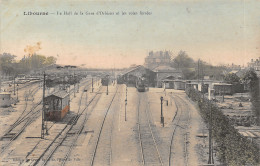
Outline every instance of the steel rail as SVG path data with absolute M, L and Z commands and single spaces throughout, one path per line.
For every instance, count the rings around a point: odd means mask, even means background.
M 118 85 L 115 93 L 109 105 L 107 111 L 106 109 L 105 115 L 103 120 L 99 131 L 97 140 L 95 146 L 94 152 L 92 157 L 91 160 L 91 166 L 92 166 L 94 165 L 96 153 L 98 146 L 101 134 L 104 124 L 105 121 L 108 113 L 112 104 L 117 93 L 118 87 Z

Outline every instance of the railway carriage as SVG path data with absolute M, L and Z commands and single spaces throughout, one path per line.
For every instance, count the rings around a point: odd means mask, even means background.
M 110 81 L 110 77 L 107 75 L 101 78 L 101 82 L 102 86 L 108 86 L 111 82 Z
M 58 91 L 44 98 L 45 108 L 45 119 L 51 121 L 59 121 L 63 119 L 69 111 L 70 109 L 70 102 L 69 95 L 67 92 L 63 91 Z

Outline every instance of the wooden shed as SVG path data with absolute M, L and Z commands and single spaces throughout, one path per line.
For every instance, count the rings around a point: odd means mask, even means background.
M 7 92 L 1 92 L 0 95 L 0 107 L 7 107 L 11 106 L 11 94 Z
M 58 121 L 63 119 L 69 111 L 70 109 L 70 101 L 69 94 L 65 91 L 58 91 L 44 98 L 45 108 L 45 116 L 46 120 L 54 121 Z

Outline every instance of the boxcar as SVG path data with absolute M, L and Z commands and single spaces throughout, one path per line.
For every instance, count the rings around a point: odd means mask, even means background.
M 1 92 L 0 95 L 0 107 L 7 107 L 11 106 L 11 94 L 6 92 Z
M 110 80 L 109 76 L 106 76 L 101 78 L 101 82 L 102 86 L 108 86 L 110 84 Z

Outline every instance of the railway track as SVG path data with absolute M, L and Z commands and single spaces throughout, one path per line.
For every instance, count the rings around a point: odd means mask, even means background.
M 138 120 L 138 133 L 142 159 L 142 165 L 163 165 L 162 157 L 161 156 L 159 151 L 158 146 L 155 139 L 154 134 L 152 130 L 150 118 L 149 117 L 147 108 L 147 102 L 143 102 L 145 95 L 140 93 L 140 97 L 138 105 L 138 112 L 137 116 Z M 142 101 L 142 103 L 146 103 L 146 104 L 141 104 L 141 99 Z
M 38 85 L 36 88 L 32 89 L 32 91 L 29 90 L 29 93 L 28 93 L 24 95 L 25 99 L 25 107 L 21 114 L 18 118 L 10 127 L 1 137 L 0 140 L 4 140 L 8 142 L 1 146 L 1 154 L 5 152 L 5 151 L 12 143 L 26 128 L 28 126 L 33 122 L 41 115 L 40 113 L 42 109 L 41 107 L 42 99 L 39 102 L 35 103 L 34 102 L 34 95 L 39 91 L 40 87 Z M 28 112 L 28 99 L 30 95 L 32 100 L 31 100 L 33 104 L 31 109 Z M 88 84 L 84 87 L 90 86 L 90 84 Z M 72 92 L 75 89 L 71 89 Z
M 11 126 L 6 133 L 10 132 L 10 130 L 11 130 L 21 123 L 28 115 L 29 114 L 41 103 L 41 101 L 35 104 L 34 103 L 31 110 L 30 108 L 30 111 L 26 113 L 26 112 L 28 105 L 28 99 L 29 95 L 25 95 L 25 107 L 20 115 L 17 119 Z M 35 95 L 40 88 L 39 87 L 35 87 L 37 88 L 33 89 L 32 94 L 33 95 Z
M 16 121 L 15 121 L 1 137 L 1 140 L 4 140 L 8 142 L 1 146 L 1 154 L 5 151 L 18 136 L 23 132 L 25 128 L 33 122 L 38 116 L 38 112 L 39 114 L 40 110 L 38 107 L 37 111 L 33 111 L 41 104 L 41 101 L 37 103 L 33 104 L 32 108 L 28 111 L 26 111 L 28 106 L 28 100 L 24 100 L 26 101 L 24 110 L 23 111 Z M 40 89 L 36 87 L 32 92 L 35 94 L 35 93 Z M 28 97 L 27 95 L 25 99 Z
M 66 125 L 60 132 L 46 148 L 45 150 L 36 156 L 32 155 L 32 156 L 28 155 L 26 158 L 27 162 L 22 164 L 25 165 L 45 165 L 48 163 L 59 147 L 64 143 L 70 142 L 69 144 L 70 146 L 65 149 L 66 151 L 65 156 L 63 161 L 66 161 L 66 158 L 68 158 L 71 151 L 72 150 L 77 139 L 84 127 L 84 125 L 87 119 L 89 114 L 85 113 L 88 107 L 95 99 L 98 94 L 98 93 L 91 99 L 85 107 L 85 108 L 81 109 L 83 99 L 84 91 L 83 91 L 80 98 L 78 111 L 76 116 L 69 121 Z M 40 144 L 36 144 L 35 148 L 30 152 L 31 155 L 34 151 L 37 154 L 37 146 Z M 83 122 L 82 120 L 79 124 L 79 120 L 83 114 L 84 115 Z M 83 88 L 89 87 L 90 84 L 88 84 Z
M 172 95 L 171 97 L 174 101 L 176 108 L 176 112 L 172 120 L 173 126 L 174 124 L 173 130 L 171 136 L 171 140 L 169 148 L 169 166 L 174 165 L 176 165 L 172 159 L 173 157 L 174 141 L 174 137 L 178 129 L 180 129 L 184 130 L 185 134 L 183 136 L 183 155 L 184 161 L 183 161 L 185 165 L 186 166 L 188 165 L 188 144 L 189 140 L 188 135 L 187 129 L 188 131 L 188 126 L 190 122 L 190 112 L 188 107 L 187 109 L 187 103 L 180 97 L 176 95 L 173 97 Z M 180 104 L 181 106 L 184 106 L 184 108 L 180 109 L 178 105 Z M 179 104 L 177 104 L 176 100 L 178 97 L 179 102 L 178 102 Z M 186 112 L 182 111 L 185 109 L 189 111 Z
M 102 157 L 104 156 L 100 157 L 104 159 L 107 161 L 108 161 L 106 165 L 111 165 L 111 158 L 112 152 L 111 148 L 112 130 L 112 124 L 106 125 L 106 126 L 110 127 L 110 130 L 103 132 L 104 126 L 105 123 L 108 115 L 108 113 L 114 100 L 118 90 L 118 86 L 117 86 L 115 94 L 114 94 L 112 99 L 106 111 L 99 130 L 97 139 L 94 145 L 94 149 L 91 160 L 90 165 L 93 166 L 98 157 L 97 158 L 98 150 L 100 150 L 105 154 L 109 154 L 109 156 L 107 156 L 104 158 Z M 99 146 L 100 144 L 108 146 L 106 147 L 102 147 L 102 149 L 99 149 Z M 102 139 L 103 134 L 105 134 L 104 139 Z M 109 139 L 105 139 L 108 137 L 109 137 Z
M 83 112 L 82 116 L 80 117 L 78 116 L 77 124 L 71 129 L 69 133 L 71 135 L 66 135 L 65 139 L 62 141 L 61 146 L 63 142 L 64 144 L 64 145 L 62 149 L 65 154 L 63 158 L 61 160 L 61 165 L 64 166 L 69 159 L 69 157 L 73 148 L 74 148 L 77 141 L 82 131 L 83 130 L 86 123 L 93 110 L 91 108 L 89 112 Z M 94 108 L 98 102 L 100 98 L 100 94 L 96 94 L 86 107 L 85 107 L 83 111 L 91 106 L 89 105 L 93 103 L 92 108 Z M 99 96 L 96 100 L 96 96 L 99 95 Z

